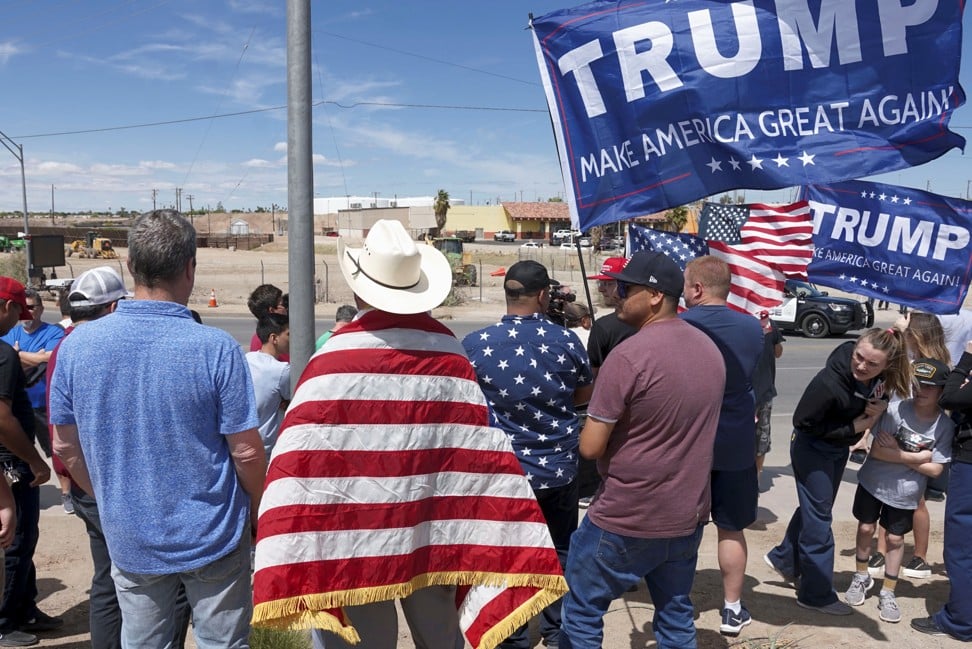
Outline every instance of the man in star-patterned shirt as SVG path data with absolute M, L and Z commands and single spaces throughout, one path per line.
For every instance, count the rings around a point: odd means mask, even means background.
M 512 265 L 507 272 L 504 285 L 508 313 L 496 324 L 465 336 L 463 345 L 476 371 L 479 383 L 500 426 L 507 434 L 544 514 L 562 565 L 566 562 L 570 536 L 577 527 L 578 490 L 577 485 L 579 422 L 574 406 L 588 402 L 593 389 L 593 379 L 586 351 L 574 333 L 553 323 L 544 315 L 549 304 L 551 281 L 544 265 L 529 259 Z M 560 604 L 559 600 L 542 611 L 540 631 L 548 647 L 560 642 Z M 509 649 L 524 649 L 530 645 L 527 627 L 523 625 L 500 646 Z

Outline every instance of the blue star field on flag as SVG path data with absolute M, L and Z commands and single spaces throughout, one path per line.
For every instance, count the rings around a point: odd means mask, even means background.
M 707 241 L 721 241 L 731 245 L 739 244 L 742 238 L 740 230 L 750 216 L 748 206 L 736 205 L 728 205 L 705 202 L 699 218 L 699 237 Z
M 683 272 L 687 264 L 695 257 L 709 255 L 709 248 L 705 241 L 693 235 L 680 233 L 667 233 L 636 225 L 630 223 L 629 230 L 631 245 L 631 254 L 644 250 L 661 252 L 675 261 Z

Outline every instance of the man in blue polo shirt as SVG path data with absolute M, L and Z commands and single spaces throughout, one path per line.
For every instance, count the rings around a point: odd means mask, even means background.
M 553 323 L 545 316 L 550 300 L 551 280 L 544 265 L 529 259 L 512 265 L 507 272 L 504 284 L 508 313 L 496 324 L 466 336 L 462 343 L 475 368 L 479 383 L 501 428 L 506 432 L 543 512 L 562 565 L 566 563 L 570 537 L 577 527 L 578 494 L 577 479 L 580 423 L 574 407 L 588 401 L 593 390 L 591 369 L 585 349 L 574 333 Z M 558 644 L 560 637 L 560 601 L 549 605 L 542 613 L 540 631 L 548 647 Z M 500 646 L 509 649 L 525 649 L 530 646 L 527 626 L 522 626 Z
M 171 647 L 176 631 L 177 594 L 181 583 L 190 603 L 196 644 L 201 647 L 239 649 L 247 646 L 252 605 L 249 569 L 251 536 L 255 528 L 267 465 L 258 425 L 253 385 L 239 344 L 223 331 L 195 323 L 186 304 L 193 291 L 196 267 L 196 234 L 190 223 L 175 210 L 159 210 L 140 215 L 129 232 L 128 267 L 135 284 L 134 299 L 121 301 L 113 315 L 87 323 L 62 341 L 50 387 L 50 419 L 54 427 L 54 449 L 80 488 L 95 498 L 112 563 L 112 575 L 122 616 L 122 646 L 150 649 Z

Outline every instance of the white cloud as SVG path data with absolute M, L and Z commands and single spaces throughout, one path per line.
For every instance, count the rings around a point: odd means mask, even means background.
M 170 162 L 158 160 L 152 161 L 140 161 L 139 166 L 143 168 L 157 170 L 176 170 L 178 166 Z
M 273 150 L 276 152 L 286 152 L 288 149 L 288 143 L 284 141 L 278 142 L 274 144 Z
M 38 163 L 32 170 L 39 174 L 78 174 L 83 173 L 83 168 L 77 164 L 55 161 L 46 161 Z
M 0 65 L 5 64 L 14 56 L 25 51 L 12 42 L 0 42 Z
M 253 158 L 243 163 L 242 166 L 252 168 L 271 168 L 278 165 L 274 163 L 263 159 Z

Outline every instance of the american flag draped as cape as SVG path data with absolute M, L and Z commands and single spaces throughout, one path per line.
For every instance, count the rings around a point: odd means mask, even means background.
M 259 517 L 254 580 L 254 624 L 260 626 L 327 629 L 354 643 L 360 639 L 340 607 L 399 598 L 430 585 L 456 585 L 460 627 L 472 647 L 490 649 L 566 591 L 566 584 L 542 514 L 504 432 L 488 426 L 488 407 L 464 350 L 449 330 L 425 314 L 400 316 L 372 310 L 335 333 L 309 363 L 299 381 L 272 455 Z

